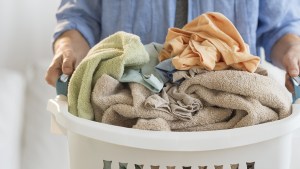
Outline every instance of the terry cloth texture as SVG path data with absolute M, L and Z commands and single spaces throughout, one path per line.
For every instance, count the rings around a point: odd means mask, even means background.
M 244 41 L 238 31 L 228 18 L 220 13 L 209 12 L 199 16 L 190 22 L 181 29 L 177 28 L 169 28 L 163 50 L 161 51 L 159 59 L 161 61 L 174 56 L 172 62 L 176 69 L 181 70 L 187 70 L 194 66 L 198 66 L 208 70 L 223 70 L 232 67 L 239 70 L 243 70 L 251 72 L 254 72 L 259 64 L 260 58 L 250 54 L 248 46 Z
M 118 80 L 122 77 L 124 70 L 135 67 L 136 68 L 140 67 L 149 61 L 149 56 L 138 36 L 124 32 L 118 32 L 103 40 L 96 45 L 91 49 L 87 55 L 83 60 L 78 66 L 71 77 L 69 86 L 68 90 L 68 94 L 69 112 L 75 115 L 83 118 L 92 120 L 94 119 L 94 115 L 90 99 L 92 90 L 98 78 L 100 78 L 103 74 L 107 74 L 114 78 Z
M 214 130 L 248 126 L 263 123 L 280 119 L 287 117 L 290 113 L 291 104 L 285 88 L 269 77 L 260 74 L 237 70 L 207 71 L 194 68 L 187 71 L 179 71 L 177 75 L 186 78 L 180 85 L 168 84 L 161 93 L 155 94 L 143 86 L 137 83 L 122 84 L 115 79 L 105 74 L 98 79 L 92 94 L 92 101 L 97 121 L 114 125 L 127 127 L 131 127 L 148 130 L 183 131 L 191 131 Z M 179 110 L 171 106 L 180 106 L 185 110 Z M 260 69 L 259 73 L 266 73 Z

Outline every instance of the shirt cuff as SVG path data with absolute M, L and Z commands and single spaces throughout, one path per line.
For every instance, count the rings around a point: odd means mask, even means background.
M 86 24 L 82 19 L 78 18 L 67 18 L 69 19 L 60 20 L 56 26 L 55 29 L 52 41 L 52 45 L 58 37 L 63 33 L 68 30 L 76 30 L 80 32 L 86 40 L 91 48 L 92 47 L 95 45 L 98 38 L 99 34 L 95 33 L 91 28 L 91 27 Z

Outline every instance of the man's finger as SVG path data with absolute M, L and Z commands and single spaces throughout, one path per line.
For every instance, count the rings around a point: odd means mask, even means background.
M 61 58 L 62 57 L 59 56 L 55 57 L 50 65 L 46 74 L 45 79 L 47 82 L 49 84 L 55 87 L 56 83 L 57 80 L 62 73 L 61 68 Z
M 289 75 L 288 74 L 287 72 L 286 74 L 285 78 L 286 76 L 285 84 L 286 88 L 290 91 L 289 92 L 293 93 L 294 91 L 294 87 L 292 83 Z
M 286 56 L 283 58 L 285 58 L 284 60 L 284 64 L 286 68 L 286 70 L 289 75 L 289 76 L 294 77 L 299 75 L 299 64 L 298 66 L 299 59 L 296 57 L 294 56 L 297 55 L 293 52 L 288 52 Z
M 288 72 L 291 77 L 295 77 L 299 75 L 299 70 L 296 68 L 290 68 L 288 71 Z
M 67 75 L 71 75 L 74 70 L 75 66 L 74 68 L 76 60 L 72 53 L 73 52 L 65 52 L 63 55 L 62 71 L 63 73 Z
M 287 66 L 287 72 L 291 77 L 295 77 L 299 75 L 299 68 L 297 62 L 290 62 Z

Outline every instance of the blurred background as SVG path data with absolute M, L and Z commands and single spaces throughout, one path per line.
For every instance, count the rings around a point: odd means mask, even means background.
M 55 89 L 47 85 L 44 80 L 44 76 L 49 64 L 52 60 L 51 39 L 56 22 L 55 17 L 55 13 L 60 1 L 58 0 L 50 0 L 46 1 L 40 0 L 0 0 L 0 101 L 0 169 L 68 169 L 68 159 L 67 138 L 59 135 L 55 135 L 50 132 L 50 113 L 46 109 L 48 99 L 55 97 Z M 271 75 L 284 86 L 284 72 L 264 62 L 262 64 L 270 70 Z
M 48 66 L 53 56 L 51 48 L 51 39 L 55 24 L 55 13 L 60 1 L 56 0 L 0 0 L 0 84 L 0 105 L 1 109 L 0 114 L 0 169 L 64 169 L 68 168 L 67 140 L 65 136 L 54 135 L 50 133 L 50 113 L 46 111 L 47 99 L 55 97 L 55 91 L 53 87 L 48 86 L 44 80 L 44 76 Z

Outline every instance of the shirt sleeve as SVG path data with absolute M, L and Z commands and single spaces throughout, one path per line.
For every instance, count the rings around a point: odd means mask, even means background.
M 300 4 L 299 0 L 260 0 L 259 9 L 259 16 L 257 32 L 257 42 L 258 46 L 262 46 L 265 50 L 266 58 L 267 61 L 271 62 L 270 56 L 272 47 L 276 42 L 280 38 L 286 34 L 290 33 L 300 35 L 300 9 L 299 11 Z
M 79 31 L 87 41 L 90 47 L 94 46 L 100 39 L 101 25 L 100 21 L 101 17 L 101 0 L 62 0 L 60 5 L 56 14 L 57 23 L 53 37 L 53 42 L 64 32 L 68 30 L 74 29 Z

